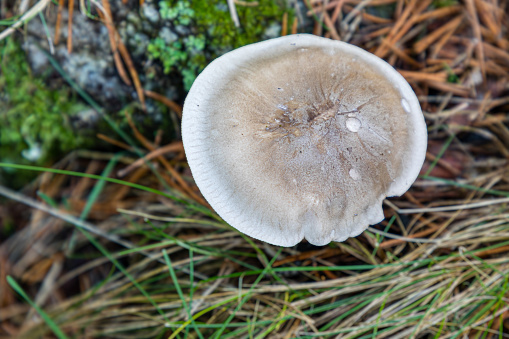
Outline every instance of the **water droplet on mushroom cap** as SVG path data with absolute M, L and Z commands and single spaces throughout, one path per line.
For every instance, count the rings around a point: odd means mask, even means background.
M 407 100 L 403 98 L 402 100 L 401 98 L 401 104 L 404 110 L 408 113 L 412 112 L 411 111 L 410 105 Z
M 346 119 L 346 126 L 349 131 L 354 132 L 358 132 L 361 127 L 361 122 L 359 119 L 352 117 L 350 117 Z

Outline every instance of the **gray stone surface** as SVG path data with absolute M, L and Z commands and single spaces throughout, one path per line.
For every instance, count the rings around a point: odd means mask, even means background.
M 107 111 L 117 111 L 137 98 L 134 87 L 126 85 L 121 79 L 115 66 L 107 28 L 104 24 L 85 15 L 76 7 L 74 11 L 72 29 L 73 49 L 71 54 L 67 53 L 67 32 L 68 13 L 66 8 L 62 12 L 61 34 L 59 44 L 53 47 L 54 52 L 52 56 L 73 80 Z M 147 47 L 151 39 L 163 34 L 166 40 L 179 38 L 168 26 L 161 30 L 159 12 L 155 5 L 147 1 L 139 13 L 128 5 L 124 5 L 119 1 L 111 2 L 114 23 L 133 60 L 144 89 L 156 91 L 177 101 L 177 91 L 168 76 L 153 76 L 163 74 L 159 66 L 149 61 L 147 55 Z M 40 48 L 51 51 L 42 21 L 37 16 L 28 23 L 28 35 L 23 45 L 33 72 L 37 75 L 51 73 L 57 74 Z M 53 41 L 57 14 L 57 8 L 53 6 L 45 14 L 45 18 L 51 38 Z M 161 115 L 160 108 L 156 105 L 151 104 L 147 106 L 148 114 Z

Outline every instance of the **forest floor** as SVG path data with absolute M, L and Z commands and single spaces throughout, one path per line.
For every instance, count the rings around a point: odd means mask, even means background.
M 118 152 L 74 151 L 49 169 L 1 163 L 0 167 L 40 172 L 39 178 L 18 192 L 0 186 L 0 195 L 6 198 L 0 206 L 0 227 L 8 237 L 0 240 L 0 338 L 95 338 L 509 338 L 509 1 L 505 0 L 308 0 L 306 11 L 292 11 L 282 17 L 282 35 L 303 32 L 298 17 L 314 18 L 313 34 L 350 42 L 388 61 L 406 78 L 418 96 L 427 123 L 429 138 L 425 164 L 417 181 L 404 196 L 384 200 L 385 221 L 344 242 L 317 247 L 304 242 L 292 248 L 282 248 L 251 239 L 227 225 L 208 206 L 191 179 L 181 140 L 162 145 L 159 133 L 153 140 L 141 134 L 128 115 L 130 134 L 120 133 L 113 123 L 111 135 L 98 136 L 118 148 Z M 168 105 L 178 121 L 181 117 L 181 108 L 173 102 L 148 91 L 148 95 Z M 143 93 L 140 84 L 133 80 L 133 90 Z M 123 76 L 134 75 L 129 69 Z

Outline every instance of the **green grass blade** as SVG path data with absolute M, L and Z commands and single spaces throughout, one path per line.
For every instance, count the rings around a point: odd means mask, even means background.
M 98 242 L 90 235 L 90 233 L 78 227 L 78 228 L 95 247 L 115 265 L 131 282 L 140 292 L 154 307 L 157 311 L 165 320 L 165 321 L 169 321 L 164 313 L 155 302 L 150 295 L 136 280 L 123 266 L 121 263 Z
M 6 279 L 10 286 L 20 295 L 38 312 L 41 317 L 46 323 L 48 326 L 59 339 L 66 339 L 68 338 L 59 327 L 51 318 L 47 313 L 42 310 L 39 306 L 34 303 L 24 291 L 21 287 L 11 276 L 7 276 Z
M 99 179 L 94 186 L 80 215 L 78 219 L 85 220 L 92 208 L 95 203 L 99 197 L 106 183 L 105 179 Z M 105 178 L 108 177 L 113 170 L 118 160 L 123 154 L 119 153 L 110 160 L 105 168 L 101 174 L 101 177 Z M 76 240 L 76 230 L 69 240 L 69 244 L 67 253 L 68 255 L 73 252 Z
M 282 250 L 281 251 L 281 247 L 276 254 L 272 259 L 266 266 L 251 286 L 247 294 L 243 297 L 241 301 L 237 306 L 231 313 L 229 317 L 223 322 L 223 326 L 216 333 L 215 338 L 218 339 L 220 338 L 227 325 L 232 321 L 236 314 L 249 299 L 252 291 L 258 284 L 265 275 L 267 273 L 272 269 L 272 264 L 275 262 Z
M 6 163 L 0 162 L 0 167 L 10 168 L 42 172 L 46 172 L 65 175 L 88 178 L 98 180 L 103 180 L 108 182 L 122 185 L 159 195 L 167 198 L 182 204 L 189 208 L 198 212 L 203 212 L 203 207 L 192 203 L 188 201 L 166 193 L 159 190 L 122 180 L 113 178 L 108 178 L 98 175 L 58 169 L 35 166 Z M 208 215 L 222 222 L 222 219 L 211 213 Z
M 191 321 L 192 326 L 194 327 L 195 331 L 200 338 L 204 339 L 203 335 L 201 333 L 195 325 L 196 325 L 190 311 L 190 308 L 186 301 L 183 293 L 179 283 L 178 282 L 176 274 L 174 270 L 169 256 L 166 250 L 162 250 L 163 255 L 169 270 L 169 272 L 174 283 L 175 289 L 176 289 L 183 306 L 187 313 L 188 317 Z
M 448 139 L 444 142 L 444 144 L 437 155 L 436 155 L 434 160 L 433 161 L 430 165 L 426 172 L 423 176 L 426 177 L 429 175 L 436 166 L 448 148 L 455 137 L 455 133 L 451 133 L 451 134 Z

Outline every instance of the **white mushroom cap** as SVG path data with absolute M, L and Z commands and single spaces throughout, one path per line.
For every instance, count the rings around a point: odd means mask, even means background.
M 370 225 L 383 221 L 382 201 L 385 197 L 402 195 L 416 179 L 424 161 L 427 142 L 426 125 L 416 96 L 402 76 L 383 60 L 353 45 L 310 35 L 291 35 L 246 46 L 226 54 L 212 62 L 196 79 L 185 101 L 182 126 L 184 147 L 193 176 L 204 197 L 225 221 L 247 235 L 279 246 L 293 246 L 305 238 L 312 244 L 321 245 L 359 235 Z

